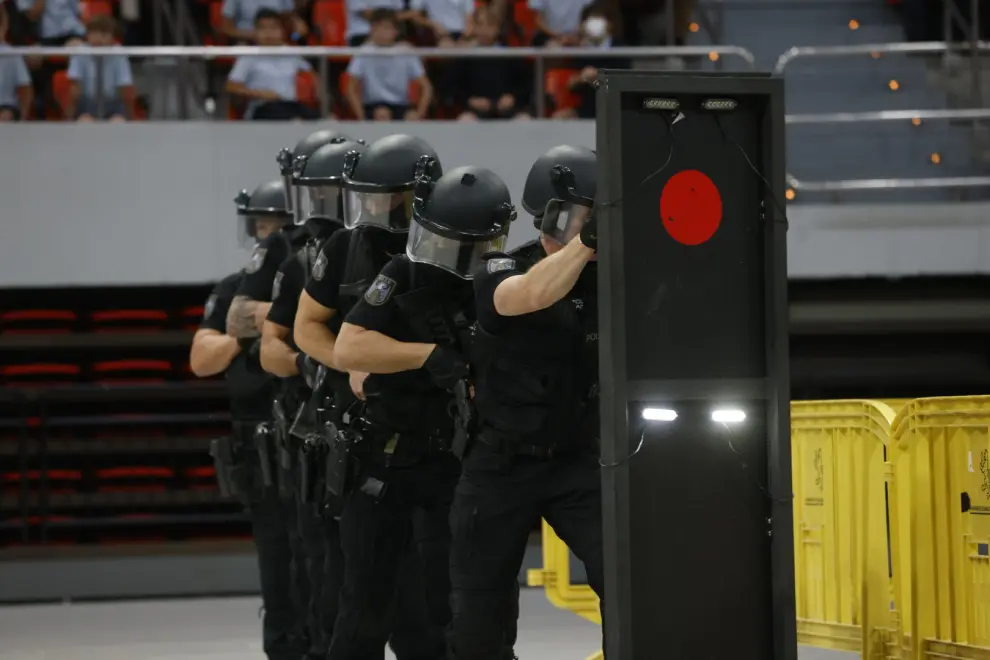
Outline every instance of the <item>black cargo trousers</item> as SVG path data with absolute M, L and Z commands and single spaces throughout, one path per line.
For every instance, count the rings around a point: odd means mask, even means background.
M 505 637 L 514 633 L 517 601 L 507 600 L 506 594 L 517 581 L 530 533 L 545 519 L 585 566 L 589 585 L 602 600 L 604 614 L 604 578 L 601 501 L 601 470 L 597 455 L 588 451 L 543 457 L 516 455 L 504 446 L 486 441 L 482 432 L 463 461 L 461 478 L 456 488 L 451 514 L 451 573 L 453 620 L 450 656 L 456 660 L 499 660 L 510 640 Z
M 451 619 L 449 558 L 450 540 L 449 511 L 460 469 L 457 459 L 448 451 L 431 451 L 400 467 L 386 462 L 381 450 L 373 450 L 362 458 L 354 493 L 347 499 L 340 521 L 340 535 L 344 558 L 344 581 L 340 599 L 339 612 L 327 660 L 381 660 L 390 637 L 393 650 L 399 660 L 440 660 L 446 654 L 446 632 Z M 398 441 L 425 447 L 431 444 L 431 439 L 403 435 Z M 425 598 L 426 621 L 419 620 Z
M 263 610 L 263 649 L 269 660 L 300 660 L 307 651 L 308 641 L 304 625 L 305 613 L 304 603 L 309 600 L 309 587 L 304 568 L 302 541 L 298 533 L 296 504 L 282 496 L 277 485 L 265 487 L 255 442 L 255 432 L 260 420 L 243 420 L 234 422 L 233 428 L 239 469 L 245 472 L 244 481 L 250 485 L 247 493 L 240 495 L 250 515 L 253 537 L 257 551 Z
M 291 507 L 295 507 L 295 519 L 302 552 L 302 574 L 307 583 L 303 607 L 305 612 L 303 621 L 309 644 L 305 657 L 312 660 L 324 660 L 328 650 L 337 613 L 337 603 L 342 579 L 343 561 L 341 556 L 336 522 L 326 517 L 317 502 L 305 502 L 302 493 L 302 469 L 300 455 L 301 440 L 289 434 L 289 427 L 281 430 L 288 445 L 278 453 L 283 496 Z M 289 422 L 296 419 L 300 407 L 308 398 L 308 391 L 294 390 L 287 387 L 281 400 L 285 407 Z

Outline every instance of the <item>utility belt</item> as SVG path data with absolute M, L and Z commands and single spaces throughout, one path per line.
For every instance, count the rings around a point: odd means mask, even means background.
M 363 417 L 357 425 L 358 431 L 362 438 L 364 457 L 369 462 L 387 467 L 410 467 L 429 455 L 450 452 L 452 448 L 452 438 L 447 437 L 438 430 L 421 432 L 397 431 Z
M 484 444 L 506 458 L 520 456 L 545 459 L 549 459 L 557 455 L 574 451 L 575 447 L 567 446 L 563 447 L 556 443 L 535 443 L 530 441 L 524 436 L 498 430 L 486 425 L 478 432 L 478 441 Z
M 211 440 L 209 453 L 212 457 L 219 489 L 223 497 L 235 498 L 247 507 L 259 501 L 264 497 L 265 489 L 275 484 L 276 473 L 272 468 L 273 447 L 271 443 L 271 425 L 265 422 L 234 422 L 232 435 Z

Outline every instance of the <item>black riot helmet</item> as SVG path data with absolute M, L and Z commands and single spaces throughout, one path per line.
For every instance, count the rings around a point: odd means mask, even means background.
M 276 230 L 292 221 L 292 215 L 286 207 L 284 183 L 280 178 L 258 186 L 251 194 L 246 190 L 242 190 L 234 200 L 237 208 L 239 242 L 243 245 L 248 246 L 257 241 L 259 225 L 271 223 L 271 229 Z
M 436 152 L 429 144 L 419 138 L 402 134 L 394 134 L 378 139 L 366 147 L 363 152 L 354 151 L 347 156 L 342 183 L 344 198 L 344 224 L 349 230 L 360 226 L 377 228 L 392 232 L 408 232 L 412 215 L 413 188 L 419 176 L 428 175 L 434 180 L 439 179 L 442 171 Z
M 303 224 L 298 214 L 299 191 L 295 190 L 293 184 L 294 163 L 296 159 L 308 157 L 321 147 L 335 140 L 350 140 L 348 136 L 334 129 L 320 129 L 313 132 L 298 142 L 293 150 L 284 148 L 279 151 L 277 158 L 281 175 L 285 184 L 287 208 L 294 213 L 296 224 Z
M 343 224 L 343 198 L 341 190 L 345 161 L 350 153 L 362 154 L 366 147 L 364 141 L 338 137 L 323 145 L 310 155 L 297 157 L 294 162 L 293 185 L 297 192 L 296 196 L 297 202 L 295 217 L 297 223 L 305 223 L 310 226 L 314 235 L 322 233 L 321 227 L 329 223 Z
M 578 233 L 592 214 L 597 187 L 597 159 L 594 151 L 585 147 L 569 145 L 560 145 L 549 150 L 538 159 L 531 168 L 525 183 L 522 204 L 524 209 L 534 217 L 534 225 L 546 236 L 565 244 Z
M 436 266 L 469 280 L 485 254 L 502 250 L 511 224 L 516 216 L 508 188 L 499 176 L 487 169 L 467 166 L 454 169 L 435 181 L 425 173 L 416 183 L 413 205 L 413 223 L 410 228 L 406 252 L 411 261 Z

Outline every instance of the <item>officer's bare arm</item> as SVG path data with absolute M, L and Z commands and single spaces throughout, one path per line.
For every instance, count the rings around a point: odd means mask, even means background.
M 284 326 L 266 320 L 263 325 L 260 352 L 260 364 L 265 371 L 274 375 L 284 378 L 298 375 L 298 369 L 295 362 L 297 354 L 286 342 L 290 333 L 290 329 Z
M 228 311 L 226 322 L 227 334 L 237 338 L 251 338 L 258 337 L 262 326 L 272 303 L 256 301 L 246 296 L 235 296 Z
M 334 352 L 334 360 L 337 369 L 344 371 L 357 371 L 378 374 L 386 374 L 418 369 L 423 365 L 437 345 L 431 344 L 401 342 L 378 332 L 345 322 L 338 336 Z
M 565 296 L 574 286 L 584 267 L 595 254 L 594 250 L 583 245 L 577 235 L 564 248 L 540 261 L 524 274 L 510 277 L 499 283 L 494 292 L 494 304 L 496 312 L 503 316 L 518 316 L 531 313 L 551 306 Z
M 307 292 L 303 291 L 300 298 L 293 329 L 296 342 L 300 349 L 312 358 L 328 367 L 335 368 L 334 361 L 334 350 L 337 337 L 326 325 L 337 314 L 337 310 L 325 307 L 312 298 Z
M 236 356 L 240 351 L 240 347 L 236 338 L 209 328 L 200 328 L 194 335 L 189 357 L 191 370 L 198 377 L 208 377 L 225 371 Z

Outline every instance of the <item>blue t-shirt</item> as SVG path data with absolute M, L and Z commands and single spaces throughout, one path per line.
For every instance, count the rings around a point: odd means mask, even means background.
M 18 108 L 19 104 L 17 93 L 18 88 L 31 86 L 31 77 L 22 57 L 0 57 L 0 107 Z M 0 43 L 0 51 L 9 50 L 11 45 Z
M 116 98 L 119 88 L 132 86 L 133 82 L 130 64 L 128 58 L 123 55 L 104 57 L 97 57 L 86 55 L 71 57 L 68 69 L 68 78 L 80 84 L 82 97 L 91 98 L 96 96 L 98 80 L 97 71 L 102 67 L 102 90 L 104 98 Z
M 425 75 L 425 71 L 421 61 L 408 46 L 393 46 L 383 48 L 367 42 L 360 50 L 388 50 L 395 51 L 395 55 L 385 56 L 368 56 L 356 55 L 351 61 L 347 70 L 348 74 L 361 81 L 363 104 L 368 105 L 379 103 L 393 105 L 406 105 L 410 103 L 409 84 Z
M 44 39 L 73 36 L 84 37 L 85 29 L 80 17 L 80 0 L 46 0 L 45 6 L 39 22 L 39 37 Z M 34 4 L 35 0 L 17 0 L 16 5 L 18 9 L 23 12 L 29 10 Z
M 346 0 L 347 23 L 346 28 L 346 35 L 348 39 L 358 36 L 367 36 L 370 32 L 370 24 L 361 16 L 361 12 L 382 8 L 391 9 L 397 12 L 402 12 L 405 8 L 404 0 Z
M 224 0 L 222 8 L 222 14 L 233 21 L 237 29 L 244 30 L 250 30 L 254 28 L 255 18 L 260 9 L 269 9 L 281 13 L 288 13 L 293 11 L 293 0 Z
M 266 90 L 274 92 L 284 101 L 297 101 L 297 77 L 300 71 L 308 71 L 312 67 L 305 61 L 298 57 L 249 56 L 236 59 L 228 81 L 242 84 L 250 90 Z M 250 103 L 245 113 L 250 118 L 260 101 L 255 100 Z

